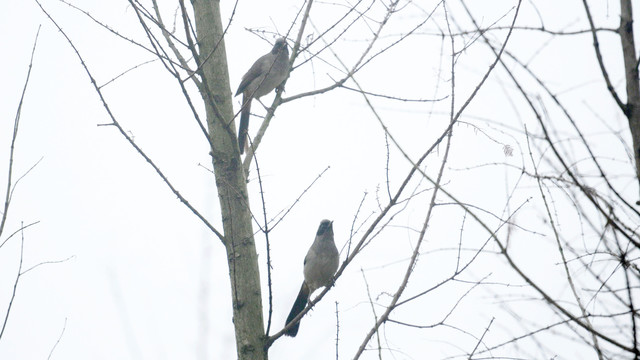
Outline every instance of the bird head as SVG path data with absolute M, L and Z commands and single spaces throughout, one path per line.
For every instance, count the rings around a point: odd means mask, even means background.
M 317 236 L 323 235 L 324 234 L 329 231 L 332 233 L 333 232 L 332 225 L 333 221 L 328 220 L 324 219 L 326 220 L 322 220 L 319 227 L 317 232 Z
M 287 49 L 287 45 L 286 38 L 282 37 L 277 39 L 273 47 L 271 52 L 272 54 L 276 54 L 283 50 L 283 49 L 286 50 Z

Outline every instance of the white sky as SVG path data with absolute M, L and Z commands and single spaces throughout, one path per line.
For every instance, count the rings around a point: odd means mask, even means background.
M 2 63 L 0 71 L 0 183 L 4 185 L 11 131 L 37 28 L 41 27 L 31 78 L 23 106 L 14 166 L 14 180 L 43 159 L 16 187 L 3 240 L 23 223 L 40 222 L 24 233 L 24 270 L 39 263 L 69 259 L 63 263 L 43 265 L 22 276 L 5 333 L 0 341 L 0 359 L 46 359 L 65 326 L 65 331 L 51 359 L 233 359 L 235 354 L 224 246 L 179 202 L 148 165 L 111 126 L 96 126 L 110 121 L 74 52 L 33 1 L 5 1 L 0 4 Z M 362 217 L 378 210 L 376 200 L 385 201 L 385 134 L 360 95 L 343 89 L 281 105 L 257 154 L 270 218 L 290 206 L 321 171 L 330 168 L 270 236 L 273 260 L 273 332 L 280 330 L 302 280 L 302 260 L 322 218 L 333 219 L 338 248 L 346 243 L 354 215 L 365 192 Z M 206 144 L 174 80 L 157 61 L 130 72 L 103 89 L 115 116 L 185 197 L 216 225 L 221 224 L 216 193 Z M 271 359 L 335 359 L 335 302 L 340 308 L 340 358 L 351 358 L 373 321 L 363 278 L 365 273 L 372 296 L 384 305 L 395 290 L 417 237 L 431 192 L 420 195 L 347 270 L 324 300 L 303 320 L 298 337 L 277 340 L 270 352 Z M 506 188 L 513 187 L 519 173 L 506 165 L 531 164 L 524 140 L 511 127 L 540 130 L 503 70 L 498 67 L 467 111 L 454 132 L 451 159 L 444 177 L 447 189 L 464 201 L 500 215 L 505 207 Z M 623 175 L 616 184 L 635 201 L 637 190 L 625 149 L 592 114 L 592 109 L 606 119 L 606 125 L 624 132 L 626 125 L 607 94 L 594 58 L 590 35 L 557 38 L 529 31 L 515 32 L 507 49 L 526 61 L 568 103 L 575 118 L 592 122 L 588 135 L 612 172 Z M 532 295 L 505 266 L 501 258 L 490 253 L 480 257 L 463 278 L 470 281 L 482 278 L 512 286 L 481 287 L 465 299 L 447 322 L 469 334 L 445 326 L 415 331 L 389 323 L 381 333 L 385 356 L 396 359 L 441 358 L 471 350 L 493 317 L 495 321 L 485 340 L 495 344 L 522 330 L 497 300 Z M 450 43 L 430 34 L 446 26 L 441 8 L 418 34 L 382 55 L 357 74 L 356 78 L 366 90 L 399 97 L 433 99 L 450 95 Z M 71 38 L 101 85 L 133 66 L 154 59 L 152 55 L 118 38 L 59 1 L 45 0 L 41 2 Z M 248 32 L 247 28 L 285 33 L 300 7 L 301 1 L 256 2 L 240 1 L 226 39 L 232 91 L 253 61 L 269 50 L 270 45 Z M 447 126 L 450 98 L 437 103 L 405 103 L 373 98 L 373 102 L 388 128 L 415 160 Z M 419 293 L 448 277 L 454 267 L 463 214 L 459 207 L 438 207 L 407 294 Z M 516 230 L 514 252 L 532 277 L 544 281 L 557 296 L 569 295 L 561 280 L 553 281 L 561 271 L 548 228 L 539 228 L 543 214 L 533 201 L 517 215 L 520 225 L 543 235 Z M 422 324 L 438 322 L 470 285 L 453 282 L 415 303 L 398 309 L 394 319 Z M 465 101 L 493 58 L 479 39 L 461 54 L 456 65 L 456 109 Z M 81 7 L 122 34 L 147 44 L 133 10 L 124 2 L 75 1 Z M 587 25 L 581 2 L 536 1 L 546 29 L 585 29 Z M 341 73 L 317 59 L 293 72 L 286 88 L 285 97 L 326 86 Z M 15 237 L 0 249 L 0 315 L 5 313 L 18 266 L 20 239 Z M 409 3 L 393 18 L 378 50 L 424 19 L 437 2 Z M 469 2 L 482 25 L 509 25 L 515 1 Z M 371 34 L 361 22 L 334 46 L 347 64 L 353 64 Z M 601 44 L 615 84 L 623 84 L 617 37 L 601 34 Z M 342 15 L 345 3 L 317 2 L 314 6 L 312 23 L 321 30 Z M 594 355 L 565 337 L 548 337 L 549 343 L 559 342 L 558 360 Z M 393 146 L 390 161 L 391 188 L 396 190 L 410 166 Z M 592 8 L 600 26 L 617 27 L 617 2 L 605 2 Z M 488 236 L 467 218 L 463 240 L 468 248 L 478 248 Z M 525 313 L 539 311 L 541 324 L 556 319 L 539 302 L 517 301 L 510 305 Z M 538 194 L 532 182 L 521 186 L 510 203 L 511 210 Z M 259 251 L 266 320 L 267 292 L 264 235 L 255 236 Z M 541 26 L 531 3 L 524 1 L 518 25 Z M 258 184 L 254 168 L 249 185 L 253 211 L 262 218 Z M 467 17 L 456 2 L 451 4 L 450 15 L 469 29 Z M 561 224 L 569 237 L 580 234 L 570 213 Z M 434 176 L 445 149 L 442 144 L 426 168 Z M 175 1 L 160 1 L 168 23 L 176 9 Z M 492 355 L 516 355 L 514 348 L 503 348 Z M 515 148 L 514 157 L 504 156 L 503 143 Z M 381 5 L 377 1 L 370 17 L 380 19 Z M 544 94 L 528 79 L 532 96 Z M 251 131 L 256 132 L 261 119 L 251 117 Z M 226 20 L 233 2 L 222 2 Z M 505 32 L 490 33 L 493 40 L 504 40 Z M 321 59 L 337 64 L 328 52 Z M 379 358 L 374 350 L 363 358 Z M 534 347 L 526 352 L 538 356 Z

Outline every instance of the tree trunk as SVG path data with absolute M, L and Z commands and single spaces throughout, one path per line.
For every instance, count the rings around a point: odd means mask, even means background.
M 628 119 L 633 143 L 633 149 L 636 166 L 636 176 L 640 185 L 640 88 L 638 72 L 638 60 L 636 57 L 636 53 L 633 29 L 633 17 L 631 0 L 621 0 L 621 19 L 619 31 L 621 39 L 625 70 L 627 101 L 625 114 Z
M 196 28 L 199 50 L 199 60 L 203 76 L 201 94 L 205 104 L 209 134 L 211 138 L 214 174 L 219 197 L 232 293 L 233 319 L 235 330 L 238 360 L 266 359 L 264 348 L 264 330 L 258 260 L 254 240 L 245 177 L 237 144 L 234 122 L 229 121 L 233 118 L 233 110 L 226 55 L 219 4 L 217 0 L 193 0 Z

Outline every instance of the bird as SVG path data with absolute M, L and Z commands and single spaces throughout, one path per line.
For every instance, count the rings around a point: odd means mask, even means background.
M 241 155 L 243 154 L 246 141 L 249 122 L 251 103 L 252 99 L 257 99 L 269 93 L 281 84 L 287 78 L 289 67 L 289 54 L 286 40 L 283 36 L 282 38 L 277 39 L 271 51 L 258 59 L 254 63 L 241 80 L 235 96 L 242 92 L 243 96 L 240 123 L 238 131 L 238 143 Z
M 334 242 L 333 221 L 326 220 L 321 221 L 314 241 L 307 253 L 304 259 L 304 269 L 303 267 L 304 280 L 297 297 L 286 320 L 285 326 L 289 324 L 294 318 L 304 310 L 311 294 L 316 290 L 325 286 L 331 286 L 333 283 L 333 277 L 339 265 L 339 253 Z M 297 334 L 299 329 L 300 321 L 298 321 L 285 332 L 285 334 L 294 338 Z

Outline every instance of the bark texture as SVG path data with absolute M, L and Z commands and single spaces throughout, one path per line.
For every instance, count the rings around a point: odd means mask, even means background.
M 202 85 L 200 90 L 206 107 L 208 130 L 211 138 L 214 174 L 221 208 L 224 234 L 224 244 L 226 249 L 232 293 L 233 319 L 235 330 L 238 360 L 267 359 L 264 347 L 264 329 L 258 259 L 254 242 L 245 176 L 238 149 L 233 119 L 233 109 L 226 54 L 224 43 L 219 1 L 213 0 L 194 0 L 193 3 L 199 52 L 198 60 L 201 71 Z
M 624 109 L 625 114 L 628 119 L 633 142 L 634 155 L 636 166 L 636 175 L 640 185 L 640 88 L 638 72 L 638 60 L 636 53 L 633 29 L 633 16 L 631 0 L 621 0 L 621 19 L 619 31 L 621 39 L 625 71 L 627 100 L 626 109 Z

